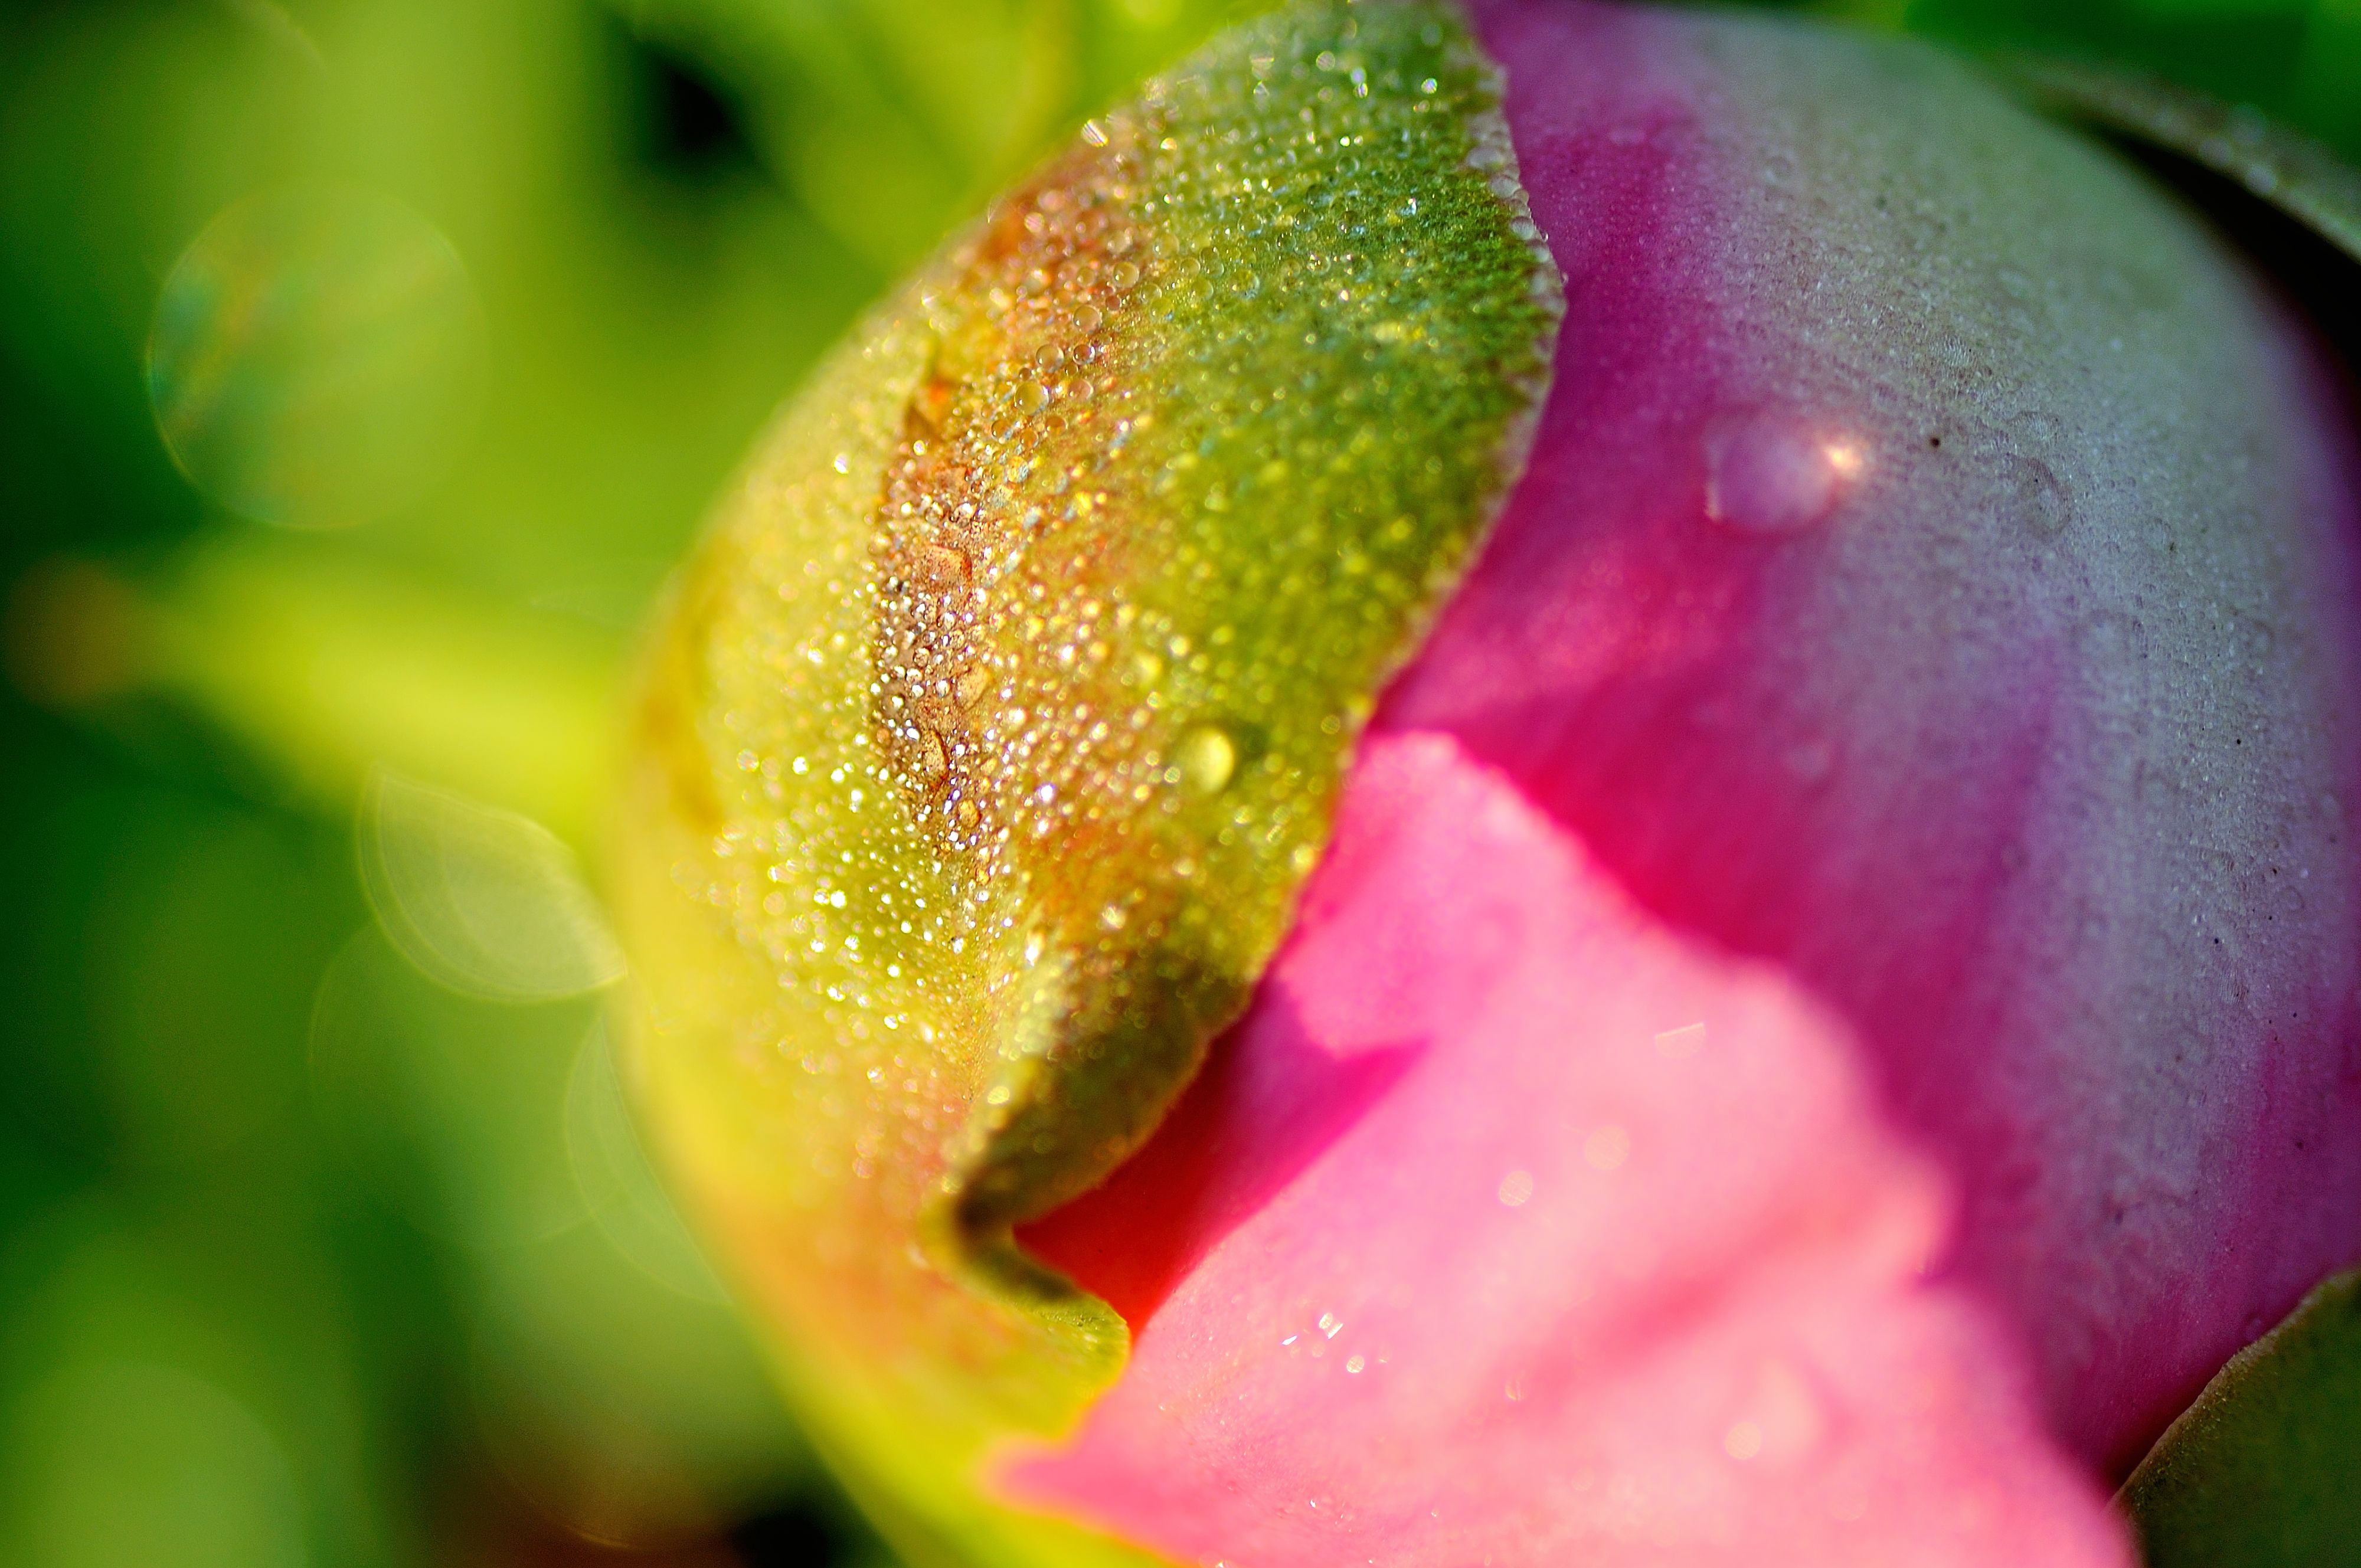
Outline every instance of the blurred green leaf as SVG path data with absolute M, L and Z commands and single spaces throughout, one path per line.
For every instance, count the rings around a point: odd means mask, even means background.
M 2150 1568 L 2314 1568 L 2361 1562 L 2361 1271 L 2338 1277 L 2315 1289 L 2285 1321 L 2235 1356 L 2167 1432 L 2125 1484 L 2118 1500 L 2136 1527 Z
M 914 264 L 1085 115 L 1209 34 L 1221 20 L 1261 6 L 1251 0 L 610 0 L 638 30 L 674 41 L 707 61 L 743 93 L 764 159 L 830 230 L 890 276 Z
M 144 692 L 165 694 L 206 715 L 285 772 L 317 807 L 349 821 L 369 770 L 383 765 L 529 817 L 577 842 L 596 820 L 605 788 L 620 641 L 612 631 L 376 563 L 352 550 L 281 537 L 240 533 L 209 540 L 177 565 L 137 581 L 82 563 L 54 563 L 19 581 L 10 618 L 17 679 L 38 694 L 87 706 Z
M 2229 103 L 2251 106 L 2361 162 L 2361 7 L 2352 0 L 1908 0 L 1883 17 L 1914 30 L 1980 48 L 2039 50 L 2145 70 Z
M 67 1206 L 14 1241 L 0 1269 L 0 1298 L 7 1300 L 0 1371 L 0 1561 L 48 1568 L 92 1568 L 138 1561 L 296 1568 L 307 1561 L 370 1565 L 398 1559 L 407 1530 L 384 1506 L 382 1460 L 369 1443 L 360 1357 L 340 1321 L 322 1234 L 301 1190 L 225 1183 L 215 1177 L 169 1199 L 86 1201 Z
M 469 1396 L 493 1461 L 506 1482 L 544 1511 L 588 1539 L 643 1549 L 711 1537 L 808 1480 L 807 1459 L 772 1388 L 772 1379 L 727 1307 L 688 1299 L 636 1267 L 622 1266 L 601 1228 L 578 1227 L 529 1246 L 503 1251 L 487 1260 L 474 1302 Z

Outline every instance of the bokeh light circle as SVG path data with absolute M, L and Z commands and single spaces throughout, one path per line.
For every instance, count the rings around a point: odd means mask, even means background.
M 133 1362 L 109 1362 L 59 1367 L 19 1398 L 7 1443 L 8 1548 L 44 1568 L 114 1568 L 131 1563 L 171 1563 L 182 1568 L 305 1568 L 310 1560 L 296 1476 L 283 1452 L 250 1413 L 220 1387 L 175 1367 Z
M 246 197 L 216 216 L 181 257 L 162 286 L 148 345 L 148 386 L 159 430 L 176 462 L 196 488 L 235 513 L 287 527 L 334 528 L 372 521 L 416 501 L 450 470 L 472 432 L 482 406 L 489 363 L 484 313 L 466 268 L 447 238 L 407 205 L 377 192 L 334 185 L 302 183 Z

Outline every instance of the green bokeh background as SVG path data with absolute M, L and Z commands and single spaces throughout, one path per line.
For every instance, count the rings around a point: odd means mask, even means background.
M 595 1002 L 485 1002 L 447 992 L 404 962 L 374 922 L 355 863 L 353 813 L 363 766 L 379 756 L 588 838 L 596 816 L 597 715 L 639 612 L 765 413 L 888 280 L 1082 115 L 1219 23 L 1214 0 L 19 0 L 0 13 L 0 554 L 11 668 L 0 703 L 0 1561 L 37 1567 L 879 1562 L 880 1552 L 815 1472 L 769 1394 L 749 1338 L 705 1280 L 645 1239 L 664 1227 L 618 1134 Z M 159 437 L 147 365 L 160 291 L 207 224 L 246 196 L 280 189 L 368 190 L 404 203 L 458 258 L 482 310 L 481 409 L 464 450 L 360 527 L 301 533 L 232 516 L 183 475 Z M 1859 0 L 1819 9 L 1964 40 L 2102 53 L 2254 104 L 2361 159 L 2361 0 Z

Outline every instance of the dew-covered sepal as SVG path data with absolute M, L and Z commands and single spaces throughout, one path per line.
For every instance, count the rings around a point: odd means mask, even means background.
M 1411 652 L 1521 463 L 1559 310 L 1557 278 L 1525 211 L 1491 70 L 1447 5 L 1317 0 L 1236 29 L 1080 137 L 883 311 L 789 408 L 687 571 L 647 682 L 639 765 L 620 858 L 625 916 L 655 1013 L 638 1066 L 669 1154 L 798 1348 L 791 1354 L 840 1441 L 899 1446 L 909 1491 L 1002 1430 L 1059 1428 L 1121 1363 L 1125 1330 L 1104 1306 L 1019 1256 L 1008 1228 L 1091 1186 L 1142 1140 L 1248 994 L 1325 839 L 1345 761 L 1380 686 Z

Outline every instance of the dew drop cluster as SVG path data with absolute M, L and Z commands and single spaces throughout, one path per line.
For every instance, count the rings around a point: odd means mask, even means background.
M 1251 990 L 1323 846 L 1354 737 L 1462 570 L 1522 457 L 1559 312 L 1558 281 L 1523 203 L 1492 76 L 1444 5 L 1311 0 L 1233 32 L 1078 137 L 884 310 L 790 409 L 733 495 L 682 588 L 653 716 L 676 777 L 675 810 L 699 826 L 675 881 L 717 910 L 779 987 L 765 1048 L 798 1081 L 789 1133 L 810 1146 L 809 1206 L 824 1229 L 889 1218 L 913 1239 L 873 1272 L 945 1266 L 1099 1179 L 1143 1138 Z

